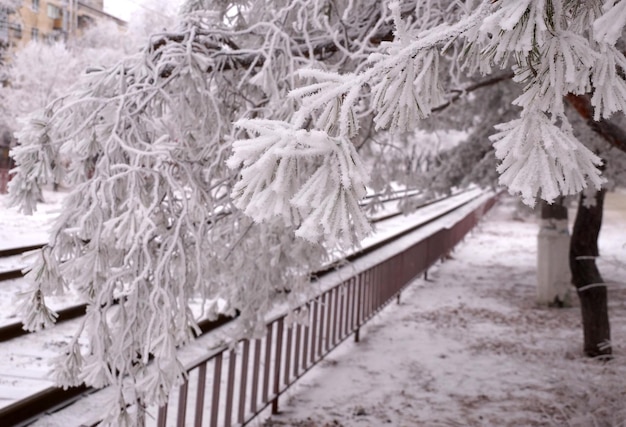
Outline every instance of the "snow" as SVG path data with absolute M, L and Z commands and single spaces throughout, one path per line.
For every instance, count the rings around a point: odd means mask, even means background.
M 52 224 L 51 222 L 57 217 L 61 209 L 61 203 L 66 194 L 65 192 L 58 192 L 44 191 L 44 201 L 38 206 L 38 210 L 31 216 L 25 215 L 19 212 L 17 208 L 13 207 L 8 207 L 8 195 L 0 195 L 0 250 L 8 249 L 40 244 L 47 242 L 49 228 Z M 2 265 L 1 270 L 9 269 Z
M 605 256 L 598 261 L 607 282 L 620 283 L 609 288 L 610 309 L 615 359 L 608 364 L 583 357 L 579 306 L 556 309 L 535 306 L 535 275 L 537 227 L 534 217 L 518 217 L 513 199 L 507 197 L 454 253 L 452 258 L 429 272 L 429 281 L 419 280 L 403 294 L 401 304 L 390 306 L 363 328 L 360 343 L 346 342 L 281 398 L 281 413 L 266 420 L 264 427 L 283 426 L 315 427 L 322 426 L 477 426 L 622 425 L 626 420 L 626 385 L 622 379 L 626 374 L 626 265 L 619 266 L 614 260 L 626 260 L 626 237 L 623 232 L 626 221 L 626 191 L 608 195 L 600 247 Z

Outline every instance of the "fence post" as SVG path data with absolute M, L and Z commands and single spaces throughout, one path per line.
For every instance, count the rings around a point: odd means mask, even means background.
M 211 409 L 210 426 L 212 427 L 217 427 L 218 423 L 219 406 L 220 398 L 221 375 L 222 365 L 222 353 L 219 353 L 214 360 L 214 369 L 213 382 L 212 401 Z
M 284 317 L 277 321 L 277 330 L 276 345 L 274 359 L 274 381 L 273 390 L 274 398 L 272 401 L 272 409 L 271 411 L 273 415 L 278 414 L 278 402 L 280 390 L 281 357 L 282 357 L 283 334 L 284 324 Z
M 364 273 L 359 273 L 356 284 L 357 284 L 356 289 L 356 300 L 355 321 L 355 325 L 354 342 L 358 343 L 360 338 L 361 311 L 362 299 L 363 292 L 362 291 Z
M 203 411 L 205 394 L 206 380 L 207 366 L 207 362 L 204 362 L 199 368 L 198 379 L 197 392 L 195 414 L 195 426 L 201 427 L 202 423 L 203 417 Z

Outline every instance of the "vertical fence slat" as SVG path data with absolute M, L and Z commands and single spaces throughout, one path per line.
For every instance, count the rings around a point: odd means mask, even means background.
M 310 363 L 314 364 L 316 360 L 316 343 L 319 338 L 317 331 L 318 309 L 319 307 L 318 299 L 314 299 L 310 304 L 312 314 L 309 315 L 312 319 L 311 343 L 310 354 Z
M 362 310 L 362 302 L 364 279 L 364 274 L 360 273 L 357 278 L 356 284 L 356 290 L 357 292 L 355 300 L 356 309 L 354 313 L 355 313 L 354 327 L 355 331 L 355 336 L 354 338 L 355 342 L 358 342 L 360 337 L 360 330 Z
M 291 371 L 291 363 L 293 340 L 293 331 L 294 327 L 293 324 L 287 327 L 286 349 L 285 364 L 284 375 L 283 382 L 286 387 L 290 384 L 291 374 L 290 369 Z
M 206 380 L 207 362 L 204 362 L 199 366 L 198 371 L 198 380 L 196 401 L 195 412 L 195 416 L 194 423 L 195 427 L 201 427 L 202 425 L 204 410 L 204 402 L 205 394 Z
M 234 392 L 235 374 L 237 355 L 235 349 L 234 349 L 229 352 L 228 374 L 227 379 L 226 397 L 225 416 L 225 427 L 230 427 L 232 424 L 233 406 Z
M 332 329 L 331 346 L 334 347 L 336 343 L 336 334 L 338 319 L 338 303 L 339 299 L 340 287 L 336 287 L 334 290 L 333 300 L 333 304 Z
M 188 387 L 189 384 L 188 381 L 184 381 L 181 385 L 179 389 L 178 409 L 177 420 L 177 427 L 184 427 L 186 420 L 186 414 Z
M 374 268 L 374 284 L 372 288 L 372 292 L 371 311 L 373 317 L 377 311 L 378 303 L 378 294 L 380 286 L 379 284 L 380 270 L 380 265 L 376 265 Z
M 354 278 L 354 289 L 352 289 L 352 297 L 353 295 L 352 302 L 352 324 L 350 325 L 350 329 L 355 330 L 359 324 L 359 315 L 358 311 L 359 301 L 359 286 L 360 282 L 359 279 L 362 275 L 359 275 Z
M 371 318 L 373 314 L 374 300 L 375 291 L 376 283 L 376 267 L 370 270 L 370 274 L 368 286 L 368 314 L 367 319 Z
M 263 376 L 262 399 L 262 403 L 267 403 L 269 396 L 270 377 L 271 359 L 271 355 L 273 332 L 273 324 L 269 324 L 267 327 L 267 331 L 265 339 L 265 346 L 264 372 Z
M 365 295 L 365 299 L 364 314 L 363 318 L 365 322 L 365 320 L 369 319 L 371 311 L 371 299 L 373 284 L 373 279 L 374 273 L 373 269 L 369 269 L 366 274 L 367 282 L 366 280 Z
M 352 277 L 349 284 L 348 291 L 348 295 L 347 304 L 348 308 L 346 314 L 346 318 L 344 335 L 347 336 L 352 332 L 353 326 L 354 311 L 355 291 L 356 278 Z
M 262 342 L 260 339 L 256 339 L 255 342 L 254 354 L 253 365 L 252 388 L 251 393 L 251 403 L 250 408 L 252 413 L 257 413 L 258 393 L 259 382 L 260 368 L 260 354 Z
M 296 326 L 295 348 L 293 360 L 294 360 L 293 365 L 293 374 L 296 378 L 299 376 L 300 362 L 299 364 L 300 359 L 301 337 L 301 332 L 302 326 L 299 322 Z
M 157 427 L 164 427 L 166 426 L 167 416 L 167 404 L 163 405 L 164 406 L 159 407 L 157 418 Z
M 303 336 L 302 359 L 301 361 L 303 370 L 306 370 L 308 366 L 308 355 L 309 343 L 309 339 L 310 333 L 309 335 L 310 326 L 307 324 L 303 327 L 304 331 Z
M 365 299 L 364 314 L 363 319 L 364 317 L 364 323 L 370 317 L 371 301 L 371 290 L 373 286 L 373 270 L 369 269 L 367 272 L 367 279 L 365 291 Z
M 325 293 L 319 297 L 319 318 L 320 322 L 319 329 L 319 333 L 318 348 L 317 352 L 320 357 L 325 353 L 323 353 L 324 333 L 325 319 L 324 314 L 325 316 L 325 310 L 327 310 L 325 300 L 326 302 L 326 295 Z
M 243 341 L 242 358 L 240 380 L 239 402 L 237 423 L 243 423 L 245 418 L 245 406 L 247 394 L 247 382 L 249 366 L 249 359 L 250 341 L 246 339 Z
M 385 287 L 383 273 L 385 269 L 385 263 L 379 264 L 377 269 L 378 273 L 377 283 L 376 302 L 375 300 L 376 308 L 376 312 L 379 312 L 383 304 L 384 289 Z
M 355 278 L 350 278 L 347 284 L 346 289 L 346 298 L 345 305 L 346 305 L 343 329 L 343 336 L 345 337 L 350 334 L 351 330 L 351 325 L 352 315 L 351 311 L 352 307 L 352 302 L 354 298 L 353 289 L 353 279 Z
M 338 331 L 337 336 L 337 340 L 340 341 L 343 337 L 343 332 L 344 310 L 345 296 L 346 290 L 345 285 L 341 285 L 339 289 L 341 294 L 339 298 L 339 319 L 337 327 Z
M 333 309 L 332 304 L 332 295 L 335 289 L 332 289 L 326 293 L 326 319 L 325 324 L 326 322 L 325 344 L 325 348 L 324 352 L 327 352 L 330 348 L 330 342 L 332 322 L 332 313 Z
M 283 340 L 284 318 L 281 317 L 277 322 L 277 332 L 275 352 L 274 359 L 274 370 L 273 393 L 274 397 L 272 401 L 272 413 L 277 415 L 278 411 L 278 396 L 280 392 L 280 378 L 281 368 L 282 348 Z
M 211 412 L 210 427 L 217 427 L 218 423 L 219 407 L 220 396 L 221 382 L 221 378 L 222 362 L 223 354 L 221 351 L 214 359 L 214 365 L 213 386 L 212 397 Z

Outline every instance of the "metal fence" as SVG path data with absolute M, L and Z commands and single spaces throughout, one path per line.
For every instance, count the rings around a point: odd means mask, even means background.
M 0 194 L 6 194 L 8 191 L 8 184 L 10 179 L 9 170 L 10 169 L 4 169 L 0 168 Z
M 9 155 L 10 149 L 8 146 L 0 145 L 0 194 L 6 194 L 8 189 L 8 184 L 10 177 L 9 171 L 14 165 L 12 158 Z M 0 144 L 2 144 L 3 140 L 0 140 Z
M 170 398 L 169 404 L 159 408 L 152 421 L 158 426 L 223 426 L 244 425 L 270 405 L 273 413 L 277 413 L 279 396 L 301 376 L 340 343 L 353 334 L 358 342 L 360 327 L 390 302 L 399 297 L 401 290 L 441 258 L 447 256 L 453 248 L 478 222 L 484 213 L 492 207 L 496 200 L 494 196 L 449 228 L 444 228 L 395 255 L 339 283 L 299 308 L 299 317 L 307 321 L 289 324 L 285 315 L 267 323 L 267 334 L 261 339 L 239 341 L 234 348 L 221 349 L 200 360 L 188 369 L 188 378 Z

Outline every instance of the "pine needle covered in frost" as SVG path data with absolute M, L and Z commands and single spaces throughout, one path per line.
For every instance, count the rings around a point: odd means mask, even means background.
M 562 131 L 541 112 L 524 114 L 522 118 L 495 126 L 500 132 L 490 137 L 494 144 L 496 156 L 502 161 L 498 168 L 501 184 L 506 185 L 512 193 L 521 193 L 525 203 L 534 206 L 536 198 L 540 195 L 543 199 L 551 203 L 557 196 L 576 194 L 585 188 L 589 180 L 598 190 L 604 181 L 597 167 L 601 164 L 601 160 L 571 135 Z

